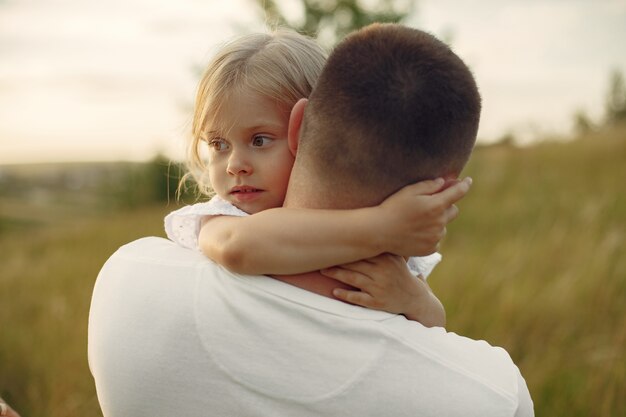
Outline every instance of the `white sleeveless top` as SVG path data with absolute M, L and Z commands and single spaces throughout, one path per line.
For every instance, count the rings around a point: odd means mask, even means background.
M 210 216 L 221 215 L 242 217 L 250 215 L 239 209 L 227 201 L 216 195 L 210 201 L 183 207 L 168 214 L 164 220 L 166 234 L 169 239 L 183 247 L 194 250 L 199 251 L 198 237 L 201 225 L 201 221 L 204 216 Z M 409 259 L 407 263 L 412 272 L 416 274 L 422 274 L 426 279 L 442 258 L 441 254 L 437 253 L 422 257 L 413 257 Z

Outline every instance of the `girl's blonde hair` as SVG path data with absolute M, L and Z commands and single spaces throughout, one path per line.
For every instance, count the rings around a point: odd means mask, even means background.
M 308 97 L 320 74 L 326 59 L 326 52 L 313 40 L 288 29 L 278 29 L 268 33 L 259 33 L 241 36 L 225 44 L 210 62 L 199 83 L 193 116 L 191 140 L 188 147 L 187 168 L 188 172 L 181 181 L 181 185 L 191 176 L 197 184 L 199 193 L 210 195 L 211 187 L 205 163 L 200 153 L 200 148 L 206 138 L 205 134 L 216 127 L 220 106 L 228 94 L 238 91 L 251 91 L 275 101 L 288 112 L 299 99 Z

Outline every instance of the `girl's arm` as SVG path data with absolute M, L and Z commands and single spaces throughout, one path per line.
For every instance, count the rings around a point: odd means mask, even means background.
M 454 204 L 466 194 L 471 183 L 469 178 L 440 191 L 444 184 L 443 180 L 425 181 L 405 187 L 387 199 L 378 206 L 351 210 L 331 210 L 276 208 L 263 211 L 247 217 L 215 216 L 207 220 L 201 229 L 199 237 L 200 248 L 205 255 L 234 272 L 246 274 L 295 274 L 372 257 L 388 251 L 403 256 L 418 256 L 433 253 L 445 232 L 445 226 L 458 215 L 458 210 Z
M 414 276 L 407 266 L 404 258 L 390 254 L 383 254 L 376 257 L 339 266 L 321 270 L 322 274 L 349 285 L 358 289 L 354 291 L 337 288 L 333 291 L 333 295 L 340 300 L 365 307 L 404 315 L 410 320 L 417 321 L 427 327 L 445 327 L 446 321 L 445 309 L 426 282 L 421 276 Z

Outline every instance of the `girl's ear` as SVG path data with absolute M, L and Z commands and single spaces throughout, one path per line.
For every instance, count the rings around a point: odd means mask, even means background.
M 309 99 L 302 98 L 296 103 L 292 109 L 289 120 L 288 131 L 288 145 L 291 152 L 295 157 L 297 150 L 300 137 L 300 133 L 305 109 Z

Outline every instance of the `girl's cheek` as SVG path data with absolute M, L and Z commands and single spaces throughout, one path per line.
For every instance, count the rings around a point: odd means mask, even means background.
M 214 155 L 216 154 L 212 155 L 208 158 L 208 166 L 209 168 L 213 167 L 216 168 L 221 166 L 222 164 L 223 166 L 223 159 L 225 158 L 220 158 L 220 155 Z

